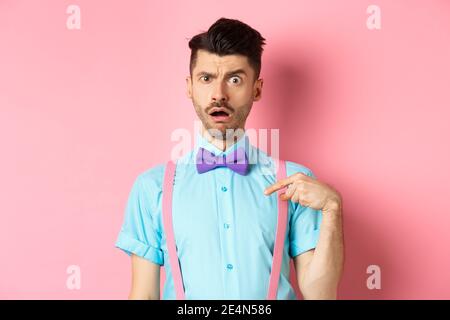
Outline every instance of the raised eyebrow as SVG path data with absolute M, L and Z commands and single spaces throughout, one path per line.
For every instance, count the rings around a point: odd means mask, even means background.
M 236 70 L 226 73 L 226 76 L 236 75 L 240 74 L 247 75 L 245 71 L 246 70 L 241 69 L 237 69 L 239 70 Z

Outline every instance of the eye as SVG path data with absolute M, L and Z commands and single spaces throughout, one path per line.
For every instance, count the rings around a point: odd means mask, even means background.
M 208 77 L 210 76 L 205 75 L 203 76 L 200 77 L 200 78 L 202 82 L 208 82 L 210 78 Z
M 230 79 L 233 84 L 237 84 L 241 83 L 241 78 L 238 76 L 232 76 Z

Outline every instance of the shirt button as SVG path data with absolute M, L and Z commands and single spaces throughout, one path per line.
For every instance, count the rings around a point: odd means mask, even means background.
M 224 227 L 225 229 L 229 229 L 230 228 L 230 224 L 226 223 L 224 223 Z
M 226 190 L 228 189 L 224 186 L 222 186 L 221 190 L 224 192 L 228 191 Z
M 227 264 L 227 269 L 232 270 L 233 269 L 233 265 L 231 264 Z

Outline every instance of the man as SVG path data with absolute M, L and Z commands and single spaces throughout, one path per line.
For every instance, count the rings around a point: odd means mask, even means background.
M 254 101 L 261 100 L 263 80 L 259 78 L 264 39 L 259 32 L 237 20 L 221 18 L 206 31 L 192 38 L 189 43 L 191 51 L 190 74 L 187 78 L 187 96 L 192 100 L 196 113 L 202 124 L 194 149 L 178 161 L 173 188 L 172 209 L 174 235 L 178 260 L 186 299 L 264 299 L 268 290 L 277 221 L 277 201 L 288 201 L 288 222 L 276 299 L 297 299 L 289 280 L 289 258 L 293 258 L 300 289 L 305 299 L 336 299 L 338 285 L 343 268 L 344 254 L 342 226 L 342 200 L 340 194 L 328 184 L 318 181 L 310 169 L 293 162 L 286 161 L 287 177 L 279 181 L 265 169 L 274 165 L 274 159 L 250 144 L 244 126 Z M 173 268 L 169 263 L 167 240 L 162 214 L 163 179 L 166 165 L 162 164 L 145 171 L 138 176 L 130 193 L 124 221 L 115 246 L 132 256 L 132 284 L 129 299 L 160 299 L 160 266 L 164 265 L 166 273 L 163 299 L 175 299 Z M 205 155 L 224 158 L 232 155 L 238 148 L 245 149 L 245 157 L 251 161 L 241 172 L 226 166 L 218 166 L 204 170 L 198 163 Z M 285 186 L 288 190 L 277 199 L 277 192 Z

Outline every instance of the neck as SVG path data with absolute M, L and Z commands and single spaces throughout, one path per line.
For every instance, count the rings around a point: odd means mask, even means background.
M 223 138 L 214 136 L 209 133 L 208 130 L 203 127 L 202 126 L 201 132 L 202 136 L 219 149 L 223 151 L 230 147 L 234 144 L 241 139 L 245 132 L 245 128 L 239 128 L 235 129 L 234 134 L 230 135 L 229 137 Z

